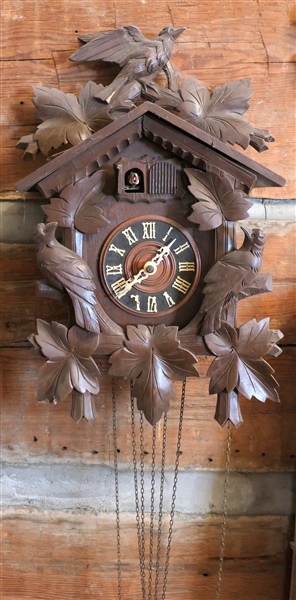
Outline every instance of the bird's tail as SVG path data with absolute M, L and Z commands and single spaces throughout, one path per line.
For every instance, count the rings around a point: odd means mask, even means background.
M 203 336 L 213 332 L 219 330 L 221 326 L 222 316 L 222 310 L 223 306 L 220 304 L 213 307 L 207 311 L 199 311 L 196 322 L 197 326 L 197 333 Z
M 128 82 L 128 77 L 126 76 L 120 76 L 119 74 L 113 82 L 95 95 L 94 97 L 109 104 L 112 100 L 113 99 L 115 94 L 119 93 L 122 89 Z
M 100 326 L 98 314 L 95 306 L 77 298 L 70 294 L 71 297 L 75 314 L 75 319 L 78 326 L 91 332 L 98 333 L 100 330 Z

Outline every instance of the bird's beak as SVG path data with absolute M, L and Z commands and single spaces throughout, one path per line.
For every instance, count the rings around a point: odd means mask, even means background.
M 246 228 L 242 226 L 240 226 L 241 229 L 244 233 L 247 239 L 248 238 L 250 241 L 251 239 L 251 232 Z
M 51 222 L 46 224 L 46 231 L 49 232 L 49 231 L 55 233 L 56 229 L 58 225 L 58 223 L 56 222 Z
M 45 225 L 44 223 L 40 223 L 36 225 L 34 235 L 39 235 L 44 233 Z
M 172 37 L 176 40 L 183 31 L 185 31 L 186 28 L 178 28 L 177 30 L 176 28 L 172 34 Z

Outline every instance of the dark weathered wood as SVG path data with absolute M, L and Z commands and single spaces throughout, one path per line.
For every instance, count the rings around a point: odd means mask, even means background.
M 3 600 L 26 600 L 38 598 L 51 599 L 58 593 L 60 599 L 76 598 L 88 600 L 94 596 L 112 600 L 117 596 L 115 515 L 95 515 L 87 513 L 55 513 L 21 509 L 8 509 L 4 514 L 2 529 L 2 547 L 4 555 L 4 567 L 2 571 L 2 588 Z M 286 562 L 287 539 L 290 534 L 290 525 L 288 517 L 270 516 L 271 517 L 235 518 L 228 521 L 223 588 L 223 597 L 229 599 L 252 597 L 252 600 L 281 600 L 288 597 L 288 582 Z M 185 520 L 176 517 L 174 530 L 167 592 L 170 599 L 194 600 L 198 597 L 204 600 L 214 597 L 217 578 L 221 517 L 207 517 Z M 133 600 L 141 594 L 137 551 L 135 517 L 127 514 L 121 517 L 123 531 L 122 540 L 122 587 L 125 599 Z M 165 540 L 160 550 L 164 560 Z M 169 525 L 166 518 L 165 529 Z

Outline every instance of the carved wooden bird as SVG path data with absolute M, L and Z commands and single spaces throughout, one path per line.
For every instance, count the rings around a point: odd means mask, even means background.
M 263 251 L 266 240 L 264 232 L 260 229 L 254 229 L 250 232 L 247 228 L 241 227 L 245 235 L 244 241 L 240 249 L 232 251 L 219 260 L 214 265 L 207 274 L 204 280 L 205 286 L 203 290 L 204 298 L 201 307 L 197 316 L 197 322 L 201 324 L 199 333 L 203 335 L 220 329 L 224 309 L 232 305 L 244 295 L 243 292 L 248 288 L 252 287 L 261 268 Z
M 72 301 L 77 325 L 89 331 L 95 332 L 99 332 L 99 322 L 97 312 L 97 299 L 94 292 L 95 288 L 92 272 L 86 263 L 81 257 L 58 242 L 55 237 L 57 222 L 51 222 L 46 225 L 43 223 L 38 224 L 36 228 L 35 240 L 37 247 L 37 261 L 41 271 L 52 286 L 62 291 L 66 291 L 69 295 Z
M 86 45 L 75 52 L 69 59 L 73 61 L 90 61 L 99 60 L 116 63 L 122 67 L 121 71 L 111 84 L 105 88 L 102 92 L 98 93 L 96 97 L 109 103 L 116 92 L 129 82 L 141 79 L 149 75 L 153 78 L 162 70 L 166 70 L 166 66 L 170 58 L 174 44 L 178 36 L 183 32 L 185 28 L 176 29 L 172 27 L 165 27 L 159 34 L 157 38 L 151 39 L 145 38 L 137 27 L 128 25 L 115 30 L 102 33 L 96 33 L 78 37 L 81 41 L 86 42 Z

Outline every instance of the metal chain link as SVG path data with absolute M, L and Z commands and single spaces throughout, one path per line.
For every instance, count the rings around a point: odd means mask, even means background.
M 143 411 L 140 411 L 140 490 L 141 512 L 141 553 L 143 569 L 144 577 L 144 583 L 143 596 L 142 600 L 146 600 L 146 596 L 145 565 L 145 495 L 144 462 L 145 451 L 144 448 L 144 416 Z
M 142 550 L 142 544 L 140 511 L 139 500 L 138 477 L 137 466 L 136 445 L 135 422 L 134 400 L 133 391 L 133 384 L 132 379 L 130 384 L 131 400 L 131 416 L 132 438 L 133 464 L 134 477 L 135 499 L 136 518 L 137 528 L 138 547 L 139 555 L 140 570 L 142 593 L 142 598 L 145 598 L 145 564 L 143 555 Z
M 220 546 L 219 564 L 218 573 L 216 592 L 216 600 L 220 600 L 221 596 L 222 580 L 224 561 L 226 534 L 228 502 L 229 477 L 230 465 L 231 443 L 232 435 L 232 424 L 230 420 L 228 420 L 227 427 L 227 442 L 226 451 L 225 474 L 224 482 L 223 505 L 223 513 L 222 528 Z
M 116 526 L 117 548 L 117 559 L 118 581 L 118 600 L 121 600 L 122 596 L 121 585 L 121 555 L 120 532 L 120 518 L 119 495 L 119 479 L 118 475 L 117 444 L 116 415 L 116 406 L 115 383 L 114 378 L 112 378 L 112 398 L 113 420 L 113 435 L 114 457 L 115 488 L 116 514 Z
M 180 455 L 182 429 L 184 409 L 186 386 L 186 377 L 183 381 L 181 398 L 179 423 L 177 444 L 175 465 L 173 485 L 172 500 L 169 527 L 167 548 L 165 564 L 164 573 L 164 578 L 161 599 L 165 600 L 168 573 L 172 538 L 174 517 L 177 486 L 178 474 L 179 461 Z
M 151 483 L 150 506 L 150 537 L 149 560 L 149 579 L 148 596 L 148 600 L 151 600 L 152 588 L 152 583 L 153 561 L 153 541 L 154 509 L 155 485 L 155 465 L 156 443 L 156 428 L 154 425 L 152 435 L 152 448 L 151 471 Z
M 155 566 L 155 583 L 154 600 L 157 600 L 159 577 L 160 556 L 161 544 L 162 523 L 163 509 L 164 489 L 165 473 L 165 468 L 166 448 L 167 426 L 167 414 L 165 412 L 163 422 L 163 428 L 162 451 L 161 471 L 160 480 L 159 505 L 158 521 L 157 542 L 157 548 Z

